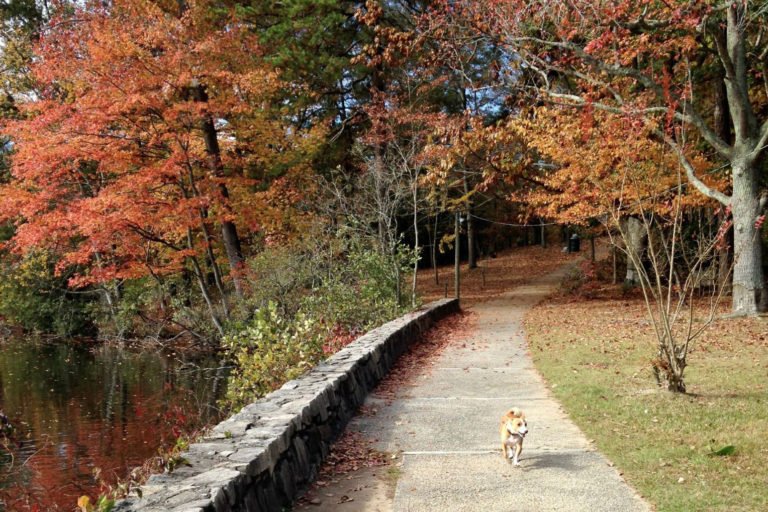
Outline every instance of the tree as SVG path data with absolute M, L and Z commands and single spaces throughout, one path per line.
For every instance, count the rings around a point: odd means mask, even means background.
M 304 87 L 286 88 L 282 93 L 285 100 L 290 102 L 301 123 L 307 123 L 319 119 L 333 119 L 335 123 L 343 122 L 368 94 L 366 83 L 369 72 L 365 66 L 349 62 L 370 38 L 370 34 L 357 20 L 355 14 L 364 2 L 348 0 L 288 0 L 283 2 L 237 2 L 240 15 L 255 31 L 262 46 L 269 49 L 264 58 L 274 67 L 281 69 L 285 80 L 297 84 L 302 83 Z
M 659 386 L 675 392 L 686 392 L 685 377 L 690 345 L 716 316 L 724 288 L 713 278 L 718 248 L 723 242 L 730 223 L 721 224 L 711 212 L 713 201 L 697 193 L 684 181 L 682 168 L 676 155 L 663 141 L 655 140 L 642 124 L 632 129 L 625 120 L 604 112 L 594 112 L 587 118 L 574 116 L 565 109 L 541 107 L 533 119 L 513 121 L 519 138 L 525 136 L 538 156 L 551 165 L 533 167 L 531 175 L 543 186 L 530 188 L 520 199 L 551 217 L 572 224 L 586 225 L 590 219 L 600 219 L 615 245 L 626 254 L 628 282 L 641 288 L 650 322 L 657 341 L 657 353 L 651 364 Z M 700 154 L 689 159 L 697 169 L 706 169 L 709 164 Z M 697 297 L 711 291 L 709 303 L 705 306 Z M 712 176 L 706 178 L 709 186 L 719 186 Z
M 765 114 L 764 85 L 768 80 L 762 68 L 766 53 L 765 29 L 768 12 L 753 2 L 691 2 L 680 0 L 665 3 L 536 1 L 496 0 L 488 2 L 455 1 L 444 7 L 437 18 L 473 28 L 475 36 L 487 38 L 506 52 L 506 84 L 524 95 L 524 101 L 557 103 L 578 110 L 589 109 L 600 110 L 644 124 L 656 138 L 672 149 L 684 169 L 689 183 L 704 195 L 732 208 L 734 225 L 735 255 L 732 310 L 738 314 L 752 314 L 764 308 L 768 302 L 762 265 L 761 220 L 768 196 L 761 188 L 765 174 L 763 161 L 768 141 L 768 118 Z M 712 91 L 723 81 L 726 95 L 719 103 L 718 119 L 708 120 L 705 112 L 713 105 Z M 724 174 L 722 161 L 730 167 L 729 185 L 720 189 L 706 183 L 705 174 Z M 703 174 L 698 172 L 690 158 L 700 150 L 716 164 Z M 424 27 L 435 30 L 441 23 L 433 21 Z M 727 130 L 715 128 L 715 120 L 719 126 L 727 125 Z
M 622 195 L 608 216 L 624 243 L 626 257 L 642 290 L 647 313 L 657 342 L 657 355 L 651 361 L 652 370 L 658 384 L 673 392 L 686 393 L 685 375 L 691 344 L 713 321 L 718 311 L 724 288 L 717 278 L 717 249 L 724 241 L 724 235 L 730 227 L 730 222 L 722 223 L 718 229 L 711 216 L 705 214 L 701 207 L 691 212 L 683 190 L 682 169 L 678 168 L 678 186 L 658 191 L 652 195 L 633 199 Z M 627 176 L 627 186 L 622 190 L 630 190 L 640 185 L 642 181 L 654 181 L 653 177 L 635 174 Z M 639 236 L 645 239 L 647 247 L 644 256 L 634 250 L 631 239 Z M 636 213 L 631 231 L 631 224 L 622 222 L 624 207 L 631 207 Z M 710 293 L 708 300 L 697 300 L 697 296 Z
M 647 212 L 655 213 L 648 203 L 642 211 L 637 206 L 677 188 L 677 158 L 663 142 L 656 140 L 644 125 L 632 126 L 632 121 L 602 111 L 586 111 L 576 117 L 568 109 L 539 107 L 531 117 L 522 116 L 491 129 L 484 140 L 503 139 L 506 131 L 512 132 L 509 136 L 525 140 L 535 162 L 509 169 L 507 174 L 516 180 L 522 174 L 528 183 L 528 187 L 520 187 L 514 198 L 533 207 L 538 214 L 565 224 L 584 226 L 595 220 L 601 220 L 611 230 L 620 230 L 626 250 L 635 256 L 627 259 L 626 282 L 633 285 L 640 284 L 636 261 L 641 261 L 646 246 L 647 236 L 642 216 Z M 690 194 L 690 187 L 683 187 L 685 212 L 709 205 L 713 202 L 698 194 Z M 710 163 L 701 155 L 691 155 L 690 160 L 697 170 L 709 169 Z M 705 180 L 711 186 L 723 186 L 714 176 L 706 176 Z M 618 225 L 606 221 L 610 212 L 618 213 Z M 505 169 L 503 160 L 498 166 Z M 617 211 L 616 204 L 623 207 Z
M 79 286 L 149 276 L 159 279 L 186 269 L 193 273 L 218 332 L 223 332 L 221 314 L 228 316 L 226 284 L 218 262 L 221 249 L 227 254 L 233 279 L 242 256 L 236 222 L 258 232 L 260 196 L 253 194 L 253 186 L 267 181 L 248 178 L 268 168 L 282 168 L 281 174 L 302 166 L 304 152 L 315 142 L 309 133 L 289 129 L 270 107 L 270 95 L 282 88 L 277 72 L 263 61 L 261 48 L 252 32 L 235 17 L 212 9 L 213 3 L 203 0 L 182 7 L 172 1 L 119 0 L 106 6 L 86 4 L 52 19 L 39 47 L 35 75 L 41 95 L 19 106 L 25 117 L 6 126 L 15 143 L 11 180 L 1 190 L 0 220 L 10 220 L 18 227 L 11 246 L 21 254 L 42 246 L 60 255 L 59 268 L 75 266 L 80 270 L 70 282 Z M 216 306 L 207 275 L 212 274 L 220 304 Z M 222 238 L 215 237 L 214 225 L 220 226 Z M 243 203 L 255 202 L 252 208 L 239 208 Z
M 287 106 L 297 130 L 319 125 L 327 128 L 326 138 L 313 156 L 313 167 L 316 173 L 325 174 L 340 165 L 351 171 L 355 164 L 353 146 L 357 138 L 366 132 L 367 126 L 363 108 L 370 98 L 372 69 L 355 60 L 364 46 L 372 41 L 373 36 L 370 29 L 358 19 L 357 13 L 366 2 L 357 0 L 288 0 L 281 2 L 236 1 L 238 11 L 254 32 L 265 51 L 264 58 L 273 67 L 281 70 L 282 79 L 292 85 L 281 90 L 275 100 Z

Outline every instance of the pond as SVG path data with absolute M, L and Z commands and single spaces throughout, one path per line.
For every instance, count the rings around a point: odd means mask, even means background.
M 78 496 L 85 494 L 95 497 L 100 493 L 99 481 L 94 475 L 99 471 L 101 479 L 111 484 L 126 477 L 130 470 L 158 453 L 158 447 L 171 445 L 179 432 L 190 430 L 220 418 L 216 403 L 225 390 L 227 369 L 214 357 L 186 359 L 181 354 L 149 351 L 132 351 L 110 345 L 55 344 L 17 340 L 0 343 L 0 407 L 15 428 L 13 435 L 0 446 L 0 511 L 23 510 L 74 510 Z

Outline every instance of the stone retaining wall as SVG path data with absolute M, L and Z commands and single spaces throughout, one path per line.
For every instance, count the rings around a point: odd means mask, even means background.
M 192 444 L 184 456 L 191 465 L 178 468 L 172 473 L 152 476 L 141 489 L 142 498 L 132 497 L 118 503 L 116 511 L 167 512 L 249 511 L 270 512 L 284 510 L 314 478 L 331 445 L 368 394 L 412 342 L 435 321 L 459 310 L 456 299 L 445 299 L 427 305 L 419 310 L 392 321 L 364 335 L 298 379 L 287 382 L 279 389 L 245 407 L 238 413 L 214 427 L 211 433 L 200 442 Z

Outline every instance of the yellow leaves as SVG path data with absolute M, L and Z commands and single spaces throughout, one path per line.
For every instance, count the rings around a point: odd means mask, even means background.
M 441 170 L 445 171 L 449 171 L 452 167 L 453 168 L 456 163 L 454 159 L 450 157 L 444 157 L 439 159 L 439 164 L 438 166 Z
M 653 127 L 646 121 L 639 122 L 630 116 L 618 116 L 599 111 L 587 111 L 581 115 L 578 111 L 554 108 L 543 108 L 502 124 L 475 130 L 463 136 L 462 142 L 471 152 L 484 154 L 493 167 L 493 172 L 500 173 L 510 180 L 525 177 L 524 185 L 513 195 L 515 199 L 533 206 L 539 214 L 551 219 L 569 223 L 584 223 L 590 218 L 603 215 L 615 208 L 617 200 L 631 206 L 644 198 L 667 192 L 677 185 L 679 165 L 676 156 L 649 135 Z M 692 155 L 697 166 L 706 167 L 706 160 Z
M 78 498 L 77 505 L 81 512 L 93 512 L 94 510 L 93 504 L 91 504 L 90 497 L 85 495 Z
M 90 497 L 84 495 L 78 498 L 77 505 L 79 509 L 79 512 L 109 512 L 114 508 L 115 500 L 103 495 L 99 497 L 96 503 L 92 503 Z

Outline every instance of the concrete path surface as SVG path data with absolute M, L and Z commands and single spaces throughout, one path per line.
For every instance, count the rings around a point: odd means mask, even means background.
M 372 394 L 366 405 L 377 410 L 376 415 L 362 415 L 352 421 L 349 428 L 363 432 L 381 451 L 402 453 L 402 462 L 390 508 L 379 503 L 370 507 L 360 501 L 342 510 L 447 511 L 511 511 L 645 511 L 651 509 L 623 480 L 603 456 L 596 451 L 550 395 L 528 356 L 521 321 L 526 311 L 553 291 L 564 275 L 565 269 L 471 308 L 478 316 L 475 329 L 465 343 L 452 344 L 445 349 L 430 372 L 391 401 Z M 526 438 L 520 467 L 516 468 L 502 460 L 498 438 L 498 422 L 502 414 L 514 405 L 526 412 L 530 432 Z

